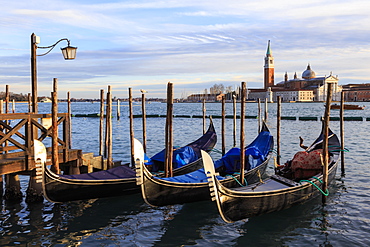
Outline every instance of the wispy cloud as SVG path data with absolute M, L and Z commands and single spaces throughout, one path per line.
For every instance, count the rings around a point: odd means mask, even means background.
M 262 86 L 263 76 L 263 60 L 266 50 L 267 40 L 271 40 L 275 64 L 276 81 L 282 80 L 285 72 L 292 76 L 296 72 L 300 75 L 309 61 L 318 76 L 332 73 L 338 75 L 341 83 L 368 82 L 368 72 L 367 59 L 370 48 L 368 41 L 370 34 L 370 16 L 367 12 L 370 7 L 370 2 L 361 0 L 344 1 L 340 0 L 300 2 L 293 0 L 274 1 L 270 0 L 259 1 L 241 0 L 226 1 L 216 0 L 197 1 L 193 0 L 181 1 L 170 0 L 156 1 L 139 0 L 135 1 L 73 1 L 59 0 L 46 3 L 39 0 L 22 1 L 4 3 L 0 23 L 1 42 L 0 55 L 0 84 L 12 84 L 13 90 L 28 90 L 30 81 L 29 76 L 29 35 L 34 32 L 41 37 L 41 45 L 49 45 L 61 38 L 68 37 L 74 46 L 79 46 L 76 61 L 64 61 L 56 50 L 46 56 L 38 58 L 38 73 L 40 90 L 47 90 L 53 77 L 58 77 L 63 82 L 59 88 L 62 92 L 70 90 L 87 97 L 96 95 L 100 88 L 110 84 L 117 88 L 132 86 L 146 88 L 153 93 L 153 97 L 165 97 L 165 86 L 161 92 L 161 83 L 172 81 L 188 91 L 200 91 L 213 83 L 223 82 L 232 85 L 245 81 L 252 87 Z M 48 91 L 39 94 L 49 95 Z

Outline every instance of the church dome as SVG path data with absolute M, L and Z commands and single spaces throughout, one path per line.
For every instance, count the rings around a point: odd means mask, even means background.
M 302 78 L 307 79 L 315 78 L 316 76 L 315 72 L 312 70 L 311 69 L 309 63 L 307 67 L 307 68 L 302 74 Z

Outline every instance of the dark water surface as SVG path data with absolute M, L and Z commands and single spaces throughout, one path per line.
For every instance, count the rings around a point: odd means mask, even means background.
M 217 211 L 216 204 L 210 201 L 154 208 L 145 204 L 140 194 L 120 197 L 56 204 L 48 202 L 27 204 L 24 200 L 18 203 L 2 201 L 0 217 L 0 246 L 194 246 L 370 246 L 369 228 L 370 206 L 369 137 L 369 130 L 370 121 L 345 121 L 345 146 L 350 150 L 345 157 L 346 174 L 342 178 L 339 167 L 335 181 L 331 186 L 327 203 L 323 208 L 320 197 L 305 204 L 295 206 L 289 209 L 248 219 L 230 224 L 224 223 Z M 281 149 L 282 161 L 290 159 L 299 148 L 299 136 L 303 137 L 307 146 L 318 136 L 321 129 L 321 121 L 296 121 L 282 120 L 281 125 Z M 87 152 L 98 153 L 99 118 L 72 118 L 72 146 Z M 128 109 L 127 105 L 121 105 L 121 120 L 113 119 L 113 160 L 128 161 L 130 150 Z M 181 146 L 197 139 L 202 133 L 202 119 L 174 118 L 174 145 Z M 147 144 L 148 154 L 152 155 L 164 147 L 164 118 L 147 118 Z M 324 103 L 283 103 L 282 108 L 282 116 L 322 116 L 324 112 Z M 191 115 L 202 115 L 202 104 L 174 104 L 174 114 Z M 98 113 L 99 103 L 72 103 L 73 114 Z M 257 119 L 246 119 L 246 143 L 250 142 L 257 134 Z M 276 137 L 276 104 L 269 104 L 269 128 Z M 165 114 L 166 104 L 152 103 L 147 105 L 147 114 Z M 226 148 L 230 149 L 233 143 L 232 128 L 232 119 L 226 119 Z M 370 117 L 370 103 L 363 103 L 367 106 L 364 111 L 346 111 L 345 116 L 355 116 Z M 207 104 L 207 114 L 221 115 L 221 104 Z M 135 137 L 142 141 L 141 119 L 135 119 Z M 257 103 L 248 103 L 246 107 L 246 115 L 257 115 Z M 39 112 L 50 112 L 50 104 L 41 103 Z M 339 122 L 332 121 L 331 126 L 332 130 L 339 135 Z M 20 176 L 24 194 L 28 181 L 28 177 Z M 215 127 L 220 135 L 221 119 L 214 119 Z M 134 105 L 134 114 L 141 114 L 141 105 Z M 227 114 L 232 116 L 232 104 L 226 104 Z M 59 106 L 59 112 L 66 112 L 66 105 L 62 102 Z M 24 105 L 17 105 L 18 113 L 28 108 Z M 221 135 L 216 148 L 221 150 Z M 332 111 L 332 116 L 339 116 L 339 111 Z M 213 152 L 213 158 L 220 158 L 220 154 Z M 272 174 L 272 160 L 267 172 Z M 117 108 L 113 106 L 114 114 Z

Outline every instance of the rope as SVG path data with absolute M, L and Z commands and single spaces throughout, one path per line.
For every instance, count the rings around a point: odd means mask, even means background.
M 277 155 L 278 154 L 276 149 L 270 149 L 269 152 L 272 152 L 276 154 Z
M 259 178 L 260 182 L 260 183 L 264 184 L 264 183 L 261 176 L 260 170 L 257 170 L 257 174 Z
M 238 179 L 237 179 L 232 175 L 227 174 L 226 177 L 228 176 L 233 178 L 241 187 L 245 187 L 247 184 L 248 186 L 248 183 L 246 179 L 244 177 L 244 181 L 246 185 L 245 184 L 245 186 L 241 184 Z M 241 174 L 239 173 L 233 173 L 236 174 Z
M 337 152 L 341 151 L 345 152 L 349 152 L 349 149 L 347 148 L 342 149 L 344 150 L 340 149 L 330 150 L 330 152 Z M 330 147 L 341 147 L 339 146 L 327 146 Z
M 324 196 L 328 196 L 329 194 L 329 192 L 327 188 L 325 193 L 321 188 L 320 188 L 313 182 L 309 180 L 301 180 L 300 183 L 303 182 L 307 182 L 311 184 L 317 188 Z M 323 181 L 318 178 L 314 176 L 312 178 L 316 179 L 321 183 L 323 183 Z
M 216 149 L 217 148 L 214 148 L 210 150 L 213 151 L 217 153 L 222 154 L 222 152 L 221 151 Z

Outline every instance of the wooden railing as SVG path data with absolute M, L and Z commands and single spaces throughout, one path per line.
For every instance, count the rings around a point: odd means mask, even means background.
M 27 164 L 29 160 L 33 158 L 33 140 L 36 139 L 43 142 L 48 137 L 52 137 L 53 132 L 52 123 L 52 114 L 19 113 L 8 113 L 6 114 L 0 114 L 0 137 L 0 159 L 10 159 L 24 156 Z M 68 151 L 71 147 L 70 140 L 70 118 L 68 113 L 57 113 L 57 124 L 62 133 L 61 137 L 58 136 L 57 140 L 58 150 L 63 149 L 64 160 L 68 160 Z M 62 128 L 59 127 L 60 124 Z

